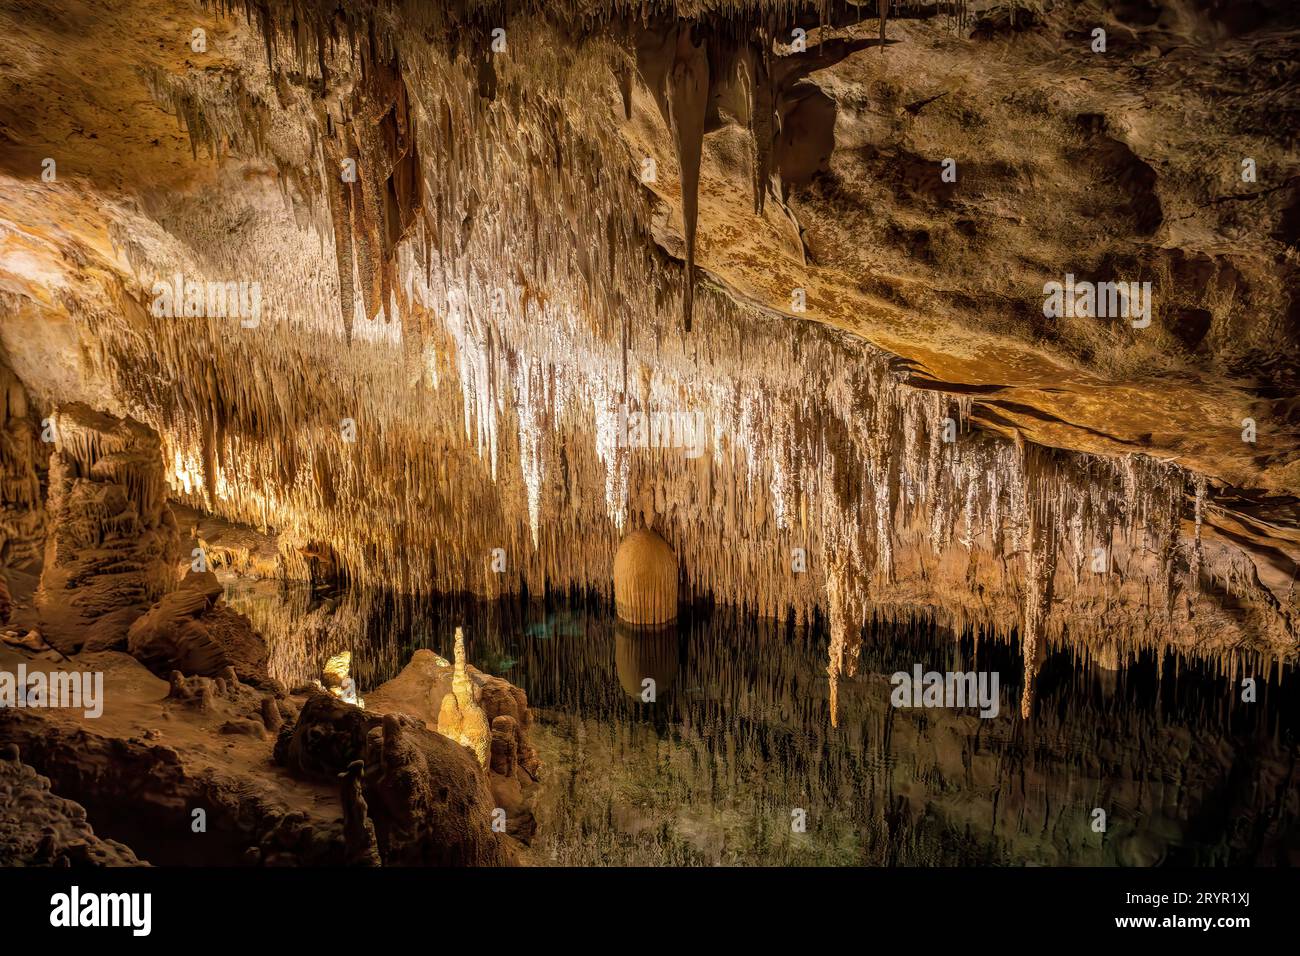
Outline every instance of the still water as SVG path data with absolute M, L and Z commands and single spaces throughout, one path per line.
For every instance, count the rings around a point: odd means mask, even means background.
M 350 645 L 362 693 L 395 675 L 415 648 L 428 647 L 450 658 L 455 627 L 464 627 L 470 664 L 524 688 L 535 716 L 530 735 L 544 762 L 536 839 L 524 856 L 535 865 L 1300 865 L 1300 709 L 1294 672 L 1259 671 L 1255 702 L 1241 701 L 1242 669 L 1231 675 L 1168 654 L 1102 667 L 1060 649 L 1049 653 L 1040 673 L 1034 714 L 1026 721 L 1019 714 L 1022 663 L 1015 641 L 941 631 L 928 624 L 872 624 L 865 631 L 857 678 L 840 680 L 837 722 L 830 713 L 825 627 L 796 627 L 719 608 L 695 611 L 670 630 L 642 635 L 617 624 L 609 608 L 596 599 L 410 602 L 353 594 L 321 600 L 302 593 L 230 591 L 231 603 L 251 616 L 273 644 L 292 641 L 296 656 L 279 660 L 286 671 Z M 976 709 L 892 707 L 890 675 L 919 665 L 926 671 L 981 671 L 1000 675 L 999 715 L 982 719 Z

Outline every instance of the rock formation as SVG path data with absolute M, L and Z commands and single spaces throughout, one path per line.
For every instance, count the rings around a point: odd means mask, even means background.
M 374 829 L 379 855 L 384 865 L 493 865 L 508 861 L 508 851 L 498 842 L 491 825 L 493 803 L 485 773 L 468 750 L 440 734 L 428 730 L 421 721 L 401 715 L 369 713 L 320 691 L 308 700 L 295 723 L 284 727 L 275 749 L 276 761 L 296 772 L 322 777 L 353 773 L 352 764 L 362 762 L 365 808 Z M 345 826 L 353 835 L 348 856 L 364 853 L 356 834 L 365 832 L 356 815 L 363 809 L 355 800 L 345 816 Z
M 339 774 L 340 786 L 340 797 L 344 814 L 344 835 L 347 846 L 347 865 L 380 866 L 381 862 L 374 825 L 370 818 L 363 788 L 364 761 L 356 760 L 349 764 L 345 771 Z
M 656 626 L 670 623 L 677 618 L 679 575 L 676 555 L 662 537 L 650 529 L 640 528 L 630 533 L 620 545 L 614 559 L 613 580 L 616 609 L 621 619 L 631 624 Z
M 244 616 L 220 603 L 223 589 L 214 572 L 190 571 L 173 592 L 165 595 L 151 608 L 131 624 L 127 636 L 127 650 L 159 676 L 168 676 L 172 671 L 215 678 L 231 667 L 241 680 L 256 685 L 268 680 L 266 643 Z
M 352 655 L 350 651 L 342 651 L 329 659 L 324 666 L 322 676 L 322 683 L 326 690 L 347 703 L 364 707 L 364 700 L 358 696 L 356 686 L 350 672 Z
M 1026 630 L 1024 594 L 1043 573 L 1027 566 L 1024 446 L 1050 449 L 1057 567 L 1070 571 L 1039 630 L 1094 645 L 1121 629 L 1135 645 L 1290 654 L 1295 644 L 1295 478 L 1294 175 L 1270 90 L 1297 40 L 1276 0 L 1239 20 L 1202 3 L 1185 15 L 1162 0 L 1142 19 L 1098 1 L 956 17 L 896 8 L 888 24 L 842 4 L 806 16 L 794 5 L 737 5 L 730 16 L 650 10 L 635 27 L 612 8 L 571 20 L 568 7 L 512 18 L 505 52 L 459 11 L 400 2 L 389 17 L 267 0 L 238 11 L 217 4 L 199 18 L 217 42 L 192 61 L 106 28 L 130 68 L 104 80 L 115 96 L 159 105 L 128 133 L 100 115 L 49 113 L 34 93 L 2 116 L 14 145 L 0 190 L 6 248 L 0 344 L 37 409 L 73 399 L 130 413 L 160 435 L 172 494 L 189 505 L 275 534 L 286 561 L 329 566 L 328 577 L 422 593 L 604 585 L 627 527 L 660 527 L 685 568 L 685 592 L 747 602 L 767 613 L 837 609 L 832 676 L 849 673 L 861 606 L 904 619 L 943 606 L 954 624 Z M 1153 281 L 1158 293 L 1150 327 L 1082 313 L 1044 321 L 1042 289 L 1067 277 Z M 41 71 L 51 54 L 8 56 L 28 89 L 86 101 L 72 78 Z M 643 446 L 627 433 L 628 412 L 656 423 L 698 419 L 706 455 L 668 426 Z M 208 299 L 208 286 L 259 283 L 258 315 Z M 149 133 L 160 151 L 105 182 L 106 156 L 130 155 Z M 1080 41 L 1097 19 L 1115 21 L 1104 57 Z M 148 17 L 145 0 L 99 15 L 117 25 Z M 67 40 L 36 24 L 23 41 L 54 52 Z M 63 151 L 58 179 L 38 182 L 42 157 Z M 106 190 L 150 194 L 148 203 L 98 202 Z M 98 140 L 72 150 L 68 125 L 97 130 Z M 1238 68 L 1250 93 L 1223 99 Z M 43 292 L 54 275 L 67 285 L 57 304 Z M 154 309 L 169 296 L 195 308 Z
M 454 669 L 451 692 L 442 697 L 438 712 L 437 729 L 439 733 L 472 749 L 481 765 L 487 765 L 491 743 L 491 732 L 488 718 L 476 697 L 474 684 L 467 673 L 463 633 L 459 627 L 456 632 L 454 650 Z
M 135 866 L 141 863 L 129 848 L 116 841 L 100 839 L 87 822 L 86 810 L 76 802 L 51 794 L 49 780 L 21 762 L 17 747 L 11 744 L 0 749 L 0 864 L 8 866 Z
M 534 720 L 524 691 L 509 682 L 465 664 L 458 668 L 429 649 L 418 649 L 398 675 L 369 694 L 371 705 L 386 712 L 406 715 L 468 747 L 468 741 L 461 741 L 461 706 L 454 689 L 459 673 L 463 695 L 473 703 L 470 713 L 480 713 L 488 731 L 485 768 L 495 810 L 504 811 L 504 832 L 523 843 L 529 843 L 537 827 L 534 811 L 542 775 L 541 760 L 528 735 Z M 466 679 L 471 687 L 467 696 L 463 690 Z M 448 724 L 440 724 L 445 713 Z
M 49 517 L 50 527 L 37 602 L 44 634 L 51 644 L 65 653 L 83 648 L 101 650 L 121 646 L 132 622 L 175 585 L 178 554 L 177 532 L 167 502 L 158 436 L 132 420 L 115 418 L 76 404 L 64 407 L 54 418 L 55 440 L 50 465 Z
M 3 407 L 0 411 L 0 567 L 31 569 L 38 567 L 44 548 L 44 501 L 38 468 L 44 469 L 48 445 L 41 443 L 25 390 L 15 375 L 0 360 L 0 392 L 3 396 Z

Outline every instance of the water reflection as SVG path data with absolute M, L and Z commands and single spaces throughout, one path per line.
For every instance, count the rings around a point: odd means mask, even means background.
M 1025 721 L 1018 712 L 1023 667 L 1015 642 L 877 622 L 866 628 L 858 678 L 839 682 L 839 728 L 831 727 L 825 628 L 801 628 L 721 610 L 686 616 L 674 627 L 648 633 L 622 625 L 599 602 L 445 601 L 417 606 L 384 597 L 350 595 L 327 612 L 307 610 L 320 655 L 343 634 L 320 631 L 320 619 L 351 622 L 355 674 L 365 690 L 392 676 L 418 646 L 449 655 L 455 626 L 464 625 L 472 663 L 524 687 L 537 718 L 532 735 L 546 765 L 534 862 L 572 864 L 821 864 L 918 865 L 1007 864 L 1300 864 L 1300 763 L 1297 752 L 1297 683 L 1290 673 L 1260 673 L 1255 703 L 1241 701 L 1241 675 L 1216 674 L 1175 657 L 1085 661 L 1062 649 L 1047 650 L 1039 672 L 1035 714 Z M 975 709 L 901 709 L 890 706 L 891 675 L 919 664 L 925 670 L 997 672 L 1000 676 L 1000 714 L 982 720 Z M 274 638 L 275 601 L 262 596 L 258 623 Z M 1105 811 L 1105 832 L 1093 830 L 1096 809 Z M 272 659 L 297 660 L 311 653 L 275 654 Z
M 618 678 L 623 689 L 631 698 L 645 702 L 656 702 L 659 695 L 671 690 L 677 676 L 679 663 L 679 632 L 675 623 L 665 627 L 637 627 L 618 620 L 615 625 L 615 659 Z

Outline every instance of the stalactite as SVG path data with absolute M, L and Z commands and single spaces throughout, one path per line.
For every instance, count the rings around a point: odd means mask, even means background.
M 1257 593 L 1251 562 L 1200 544 L 1201 502 L 1191 559 L 1208 592 L 1189 597 L 1196 618 L 1172 605 L 1185 557 L 1178 527 L 1188 475 L 1139 455 L 1121 459 L 1023 451 L 982 427 L 979 400 L 908 388 L 881 352 L 843 333 L 774 317 L 735 303 L 686 272 L 648 248 L 650 205 L 617 131 L 609 58 L 546 33 L 513 32 L 490 100 L 464 81 L 465 61 L 436 44 L 392 42 L 342 11 L 345 38 L 325 50 L 305 26 L 267 38 L 272 68 L 291 55 L 311 77 L 357 91 L 317 113 L 298 103 L 311 134 L 278 159 L 309 172 L 268 187 L 267 232 L 203 261 L 189 250 L 209 247 L 194 218 L 218 234 L 247 213 L 233 203 L 195 218 L 181 202 L 157 213 L 158 223 L 117 208 L 115 236 L 137 279 L 113 309 L 76 315 L 102 345 L 108 374 L 131 413 L 161 433 L 173 495 L 189 504 L 280 533 L 286 548 L 329 541 L 345 579 L 415 592 L 608 585 L 614 552 L 627 527 L 660 526 L 678 551 L 688 589 L 806 618 L 819 608 L 835 606 L 831 676 L 849 674 L 866 608 L 897 619 L 934 606 L 937 621 L 1023 632 L 1027 658 L 1063 633 L 1049 595 L 1074 608 L 1071 640 L 1100 641 L 1121 631 L 1120 655 L 1176 638 L 1222 647 L 1241 633 L 1224 630 L 1221 591 Z M 756 208 L 781 168 L 767 124 L 799 76 L 854 47 L 824 42 L 805 57 L 770 57 L 772 30 L 747 24 L 733 36 L 694 40 L 689 25 L 639 35 L 636 71 L 675 133 L 685 211 L 710 90 L 739 76 L 749 101 Z M 258 275 L 269 310 L 260 329 L 238 330 L 223 321 L 162 319 L 140 308 L 153 276 Z M 570 116 L 535 76 L 557 79 L 553 88 L 611 92 L 609 114 Z M 188 86 L 199 137 L 212 130 L 252 152 L 254 140 Z M 626 412 L 688 422 L 692 433 L 649 439 L 629 435 Z M 701 320 L 685 344 L 665 314 L 678 297 Z M 1261 644 L 1283 646 L 1290 637 L 1282 617 L 1262 612 Z M 1098 546 L 1124 575 L 1086 570 Z M 339 179 L 342 158 L 358 158 L 358 188 Z M 626 66 L 626 51 L 609 42 L 606 54 Z M 356 441 L 341 437 L 342 420 L 353 420 Z M 806 571 L 791 569 L 796 548 L 806 557 Z M 1051 582 L 1058 559 L 1074 571 Z M 248 91 L 248 103 L 268 103 L 265 91 Z M 490 567 L 495 551 L 505 555 L 505 572 Z M 286 210 L 280 188 L 298 200 Z M 947 441 L 943 420 L 959 424 Z
M 1191 587 L 1198 592 L 1201 586 L 1200 581 L 1201 572 L 1204 562 L 1204 550 L 1202 542 L 1202 531 L 1204 520 L 1204 512 L 1208 486 L 1205 476 L 1199 474 L 1193 479 L 1195 496 L 1194 507 L 1194 538 L 1189 576 Z

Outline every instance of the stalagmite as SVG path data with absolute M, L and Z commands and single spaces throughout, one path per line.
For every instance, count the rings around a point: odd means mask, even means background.
M 622 542 L 615 557 L 613 575 L 616 611 L 620 619 L 633 625 L 662 625 L 676 620 L 678 609 L 678 560 L 672 549 L 660 535 L 648 528 L 640 528 L 630 533 Z
M 355 705 L 364 709 L 365 701 L 358 695 L 355 683 L 351 675 L 352 652 L 345 650 L 329 658 L 322 669 L 322 684 L 331 694 L 347 703 Z
M 463 633 L 461 629 L 457 627 L 454 648 L 454 673 L 451 693 L 443 697 L 438 714 L 438 732 L 470 748 L 476 755 L 480 764 L 486 766 L 491 745 L 491 731 L 488 720 L 481 705 L 476 698 L 473 684 L 467 672 Z
M 176 584 L 179 547 L 176 523 L 166 500 L 162 456 L 157 435 L 139 423 L 99 413 L 75 403 L 61 409 L 53 421 L 56 439 L 51 464 L 48 510 L 51 527 L 36 601 L 46 638 L 64 653 L 84 647 L 101 650 L 120 648 L 133 621 Z

